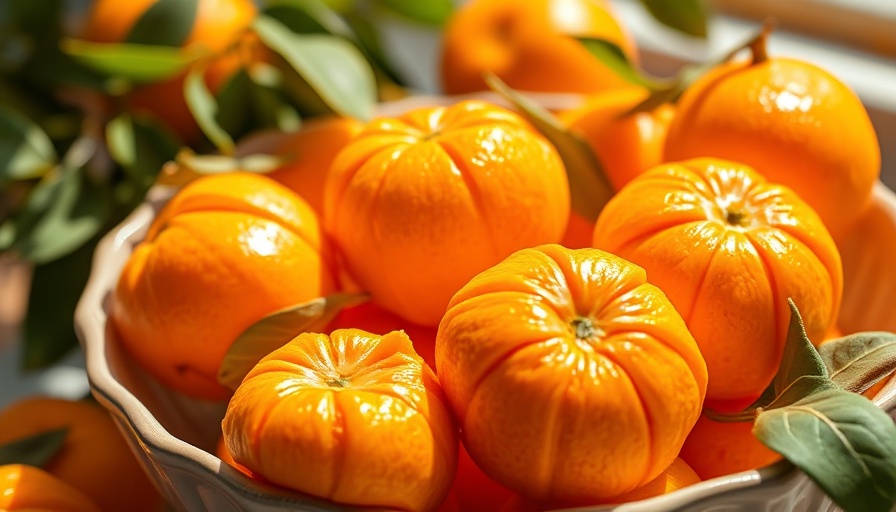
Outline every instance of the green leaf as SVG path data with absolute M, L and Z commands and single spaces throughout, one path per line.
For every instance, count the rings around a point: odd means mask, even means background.
M 231 389 L 236 389 L 250 370 L 266 355 L 287 343 L 303 332 L 318 332 L 332 321 L 341 309 L 359 304 L 367 300 L 367 295 L 338 293 L 277 311 L 263 318 L 244 331 L 233 343 L 224 358 L 218 373 L 218 382 Z
M 631 83 L 642 86 L 651 90 L 659 90 L 672 85 L 647 76 L 633 65 L 620 47 L 610 41 L 592 38 L 576 38 L 580 43 L 595 57 L 619 76 Z
M 216 95 L 217 110 L 216 121 L 220 127 L 234 138 L 238 138 L 246 133 L 251 127 L 251 121 L 253 117 L 252 109 L 247 107 L 252 98 L 250 89 L 256 86 L 245 69 L 240 69 L 222 86 Z
M 662 24 L 688 35 L 705 39 L 707 35 L 708 14 L 703 0 L 641 0 L 641 2 L 651 15 Z
M 0 108 L 0 186 L 14 180 L 38 178 L 54 167 L 57 161 L 57 156 L 51 140 L 37 125 L 22 115 L 5 108 Z
M 492 90 L 498 93 L 514 105 L 557 150 L 563 161 L 568 175 L 572 207 L 574 211 L 589 221 L 595 221 L 606 204 L 612 197 L 614 193 L 597 156 L 583 138 L 565 127 L 549 112 L 533 101 L 510 88 L 494 74 L 488 73 L 485 77 L 486 82 Z
M 34 267 L 26 315 L 23 326 L 23 347 L 21 365 L 26 370 L 37 370 L 53 364 L 79 345 L 74 330 L 73 320 L 75 307 L 85 286 L 91 267 L 93 252 L 100 237 L 99 234 L 70 254 L 54 261 Z
M 111 210 L 111 198 L 105 188 L 93 183 L 85 177 L 81 162 L 69 162 L 62 165 L 54 178 L 42 181 L 32 192 L 18 220 L 14 249 L 27 260 L 37 264 L 49 262 L 66 255 L 81 246 L 101 230 Z M 78 139 L 85 144 L 79 147 L 77 142 L 69 153 L 81 151 L 93 153 L 92 143 L 84 139 Z
M 790 382 L 786 388 L 782 389 L 768 405 L 763 407 L 763 409 L 771 409 L 789 406 L 806 398 L 811 395 L 832 389 L 839 389 L 827 376 L 807 375 L 803 375 Z
M 824 343 L 819 348 L 819 354 L 829 371 L 832 380 L 843 389 L 857 393 L 862 393 L 896 370 L 896 334 L 885 332 L 862 332 Z
M 813 376 L 828 377 L 827 369 L 814 346 L 808 338 L 805 331 L 804 325 L 797 307 L 791 298 L 787 300 L 791 313 L 786 342 L 780 366 L 773 382 L 778 396 L 797 379 L 804 376 Z
M 282 132 L 292 132 L 298 130 L 301 125 L 301 117 L 295 107 L 290 103 L 281 90 L 282 76 L 276 68 L 266 65 L 257 65 L 250 70 L 249 76 L 254 86 L 249 89 L 252 116 L 255 128 L 267 128 L 272 127 Z
M 200 52 L 189 52 L 166 46 L 146 45 L 127 43 L 114 44 L 104 43 L 95 43 L 74 39 L 64 39 L 62 43 L 62 50 L 86 67 L 110 77 L 121 78 L 135 83 L 154 82 L 173 76 L 183 70 L 186 66 L 200 57 Z
M 69 428 L 61 428 L 43 432 L 7 443 L 0 447 L 0 466 L 8 464 L 21 464 L 39 467 L 43 467 L 57 454 L 64 444 Z
M 326 35 L 301 35 L 293 33 L 281 23 L 267 16 L 259 16 L 255 21 L 253 26 L 264 44 L 283 57 L 290 66 L 306 81 L 325 104 L 337 114 L 366 120 L 372 116 L 376 101 L 376 87 L 373 71 L 358 49 L 350 43 L 338 37 Z
M 452 0 L 430 0 L 426 1 L 414 0 L 380 0 L 381 4 L 394 12 L 410 19 L 418 22 L 436 26 L 442 26 L 453 12 L 454 4 Z
M 111 158 L 122 167 L 126 176 L 134 185 L 132 196 L 126 203 L 131 203 L 141 200 L 146 191 L 151 187 L 165 163 L 175 158 L 179 147 L 175 138 L 163 125 L 148 117 L 139 116 L 135 117 L 129 114 L 121 114 L 106 125 L 106 141 Z
M 753 431 L 759 440 L 801 469 L 827 493 L 835 503 L 848 512 L 890 512 L 896 503 L 896 426 L 890 417 L 864 397 L 838 389 L 831 389 L 813 395 L 788 407 L 763 411 L 757 418 Z
M 204 67 L 198 66 L 191 69 L 186 78 L 184 86 L 185 97 L 190 110 L 197 123 L 205 134 L 217 148 L 220 152 L 229 155 L 233 153 L 235 146 L 233 139 L 217 122 L 218 106 L 216 99 L 209 90 L 204 78 Z
M 400 86 L 406 85 L 404 81 L 389 61 L 380 38 L 379 29 L 371 20 L 357 13 L 349 13 L 345 15 L 345 21 L 348 23 L 355 35 L 354 40 L 370 62 L 387 78 L 394 83 Z
M 198 7 L 198 0 L 156 0 L 140 17 L 134 24 L 125 40 L 126 43 L 180 47 L 189 36 L 193 29 Z

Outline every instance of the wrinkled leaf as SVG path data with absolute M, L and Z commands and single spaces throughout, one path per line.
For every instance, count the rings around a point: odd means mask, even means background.
M 349 42 L 334 36 L 318 34 L 305 35 L 295 34 L 275 19 L 265 16 L 258 16 L 253 25 L 258 35 L 267 46 L 283 57 L 290 66 L 306 81 L 325 104 L 335 112 L 341 115 L 367 120 L 372 116 L 376 101 L 376 87 L 373 71 L 358 49 Z
M 233 139 L 218 123 L 216 117 L 218 113 L 218 105 L 216 99 L 209 90 L 204 78 L 204 68 L 196 66 L 187 75 L 184 86 L 184 92 L 188 106 L 193 116 L 203 132 L 221 153 L 228 155 L 233 153 L 235 146 Z
M 705 39 L 707 35 L 708 14 L 704 0 L 641 0 L 641 2 L 651 15 L 662 24 L 688 35 Z
M 791 313 L 786 342 L 780 366 L 774 380 L 776 395 L 780 395 L 787 387 L 797 379 L 804 376 L 818 376 L 828 378 L 828 373 L 823 361 L 807 336 L 803 322 L 796 305 L 791 298 L 787 300 Z
M 181 47 L 192 31 L 198 8 L 198 0 L 156 0 L 140 17 L 134 24 L 125 40 L 126 43 Z
M 670 86 L 672 84 L 662 82 L 647 76 L 633 65 L 620 47 L 610 41 L 592 38 L 578 38 L 578 40 L 590 53 L 619 76 L 631 83 L 642 86 L 651 90 L 655 90 Z
M 129 179 L 136 186 L 135 195 L 142 196 L 154 182 L 163 165 L 177 155 L 178 145 L 175 139 L 163 126 L 151 119 L 122 114 L 108 123 L 106 130 L 107 147 L 113 160 L 120 165 Z
M 327 297 L 323 297 L 301 304 L 283 309 L 266 316 L 245 330 L 232 344 L 223 361 L 218 374 L 219 383 L 231 389 L 236 389 L 250 370 L 265 356 L 284 345 L 303 332 L 318 332 L 331 322 L 341 309 L 359 304 L 367 300 L 366 294 L 353 294 L 339 293 Z
M 453 12 L 454 4 L 452 0 L 429 0 L 425 1 L 415 0 L 380 0 L 381 4 L 394 12 L 410 19 L 418 22 L 436 26 L 442 26 Z
M 74 310 L 86 283 L 91 267 L 93 251 L 99 239 L 98 235 L 81 246 L 72 253 L 51 262 L 34 267 L 26 315 L 23 327 L 23 345 L 21 365 L 24 370 L 38 370 L 54 364 L 76 347 L 78 343 L 73 324 Z
M 63 51 L 87 67 L 107 76 L 120 78 L 137 83 L 158 81 L 175 75 L 200 56 L 198 52 L 184 52 L 179 49 L 165 46 L 130 44 L 123 43 L 119 44 L 96 43 L 75 39 L 66 39 L 61 42 Z
M 606 177 L 598 158 L 585 140 L 565 127 L 549 112 L 533 101 L 520 94 L 509 87 L 495 75 L 489 73 L 484 77 L 490 88 L 500 94 L 509 101 L 554 145 L 562 159 L 568 175 L 572 209 L 587 220 L 592 222 L 596 220 L 603 208 L 613 195 L 613 190 Z
M 8 464 L 23 464 L 38 467 L 42 467 L 52 459 L 63 446 L 69 429 L 61 428 L 43 432 L 10 442 L 0 446 L 0 466 Z
M 57 156 L 51 140 L 37 125 L 21 115 L 5 108 L 0 108 L 0 186 L 12 180 L 30 179 L 40 177 L 48 171 L 56 164 Z
M 767 446 L 782 455 L 812 478 L 846 512 L 890 512 L 896 503 L 896 427 L 890 417 L 864 397 L 837 388 L 817 393 L 788 407 L 766 410 L 757 417 L 753 431 L 757 438 Z
M 831 379 L 843 389 L 857 393 L 862 393 L 896 370 L 896 334 L 885 332 L 862 332 L 827 342 L 820 346 L 819 353 L 830 373 Z
M 832 389 L 839 389 L 827 376 L 809 375 L 802 375 L 790 383 L 776 395 L 773 401 L 762 408 L 767 409 L 786 407 L 800 401 L 813 394 Z
M 111 198 L 106 189 L 86 179 L 82 166 L 62 164 L 53 179 L 46 179 L 35 187 L 18 219 L 14 248 L 24 259 L 39 264 L 55 260 L 75 250 L 99 232 L 107 219 L 111 209 Z M 72 151 L 78 151 L 74 145 Z

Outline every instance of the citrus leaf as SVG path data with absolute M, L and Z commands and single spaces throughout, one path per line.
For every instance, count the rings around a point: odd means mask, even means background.
M 786 342 L 778 371 L 773 381 L 777 397 L 798 378 L 805 376 L 816 376 L 828 378 L 827 368 L 815 348 L 807 337 L 804 325 L 797 307 L 791 298 L 787 300 L 791 313 Z
M 454 6 L 452 0 L 431 0 L 427 1 L 413 0 L 380 0 L 381 4 L 394 12 L 412 20 L 418 22 L 436 26 L 442 26 L 453 12 Z
M 580 37 L 576 39 L 595 57 L 619 76 L 631 83 L 642 86 L 653 91 L 668 87 L 672 85 L 647 76 L 634 66 L 619 46 L 609 41 L 601 39 Z
M 791 382 L 787 387 L 780 391 L 770 403 L 762 408 L 766 410 L 789 406 L 813 394 L 832 389 L 839 389 L 827 376 L 807 375 L 803 375 Z
M 0 185 L 15 180 L 38 178 L 54 167 L 57 160 L 57 156 L 51 140 L 37 125 L 22 115 L 5 108 L 0 108 Z
M 150 118 L 134 117 L 128 114 L 121 114 L 106 125 L 106 140 L 110 155 L 114 161 L 120 165 L 132 183 L 136 185 L 135 196 L 142 196 L 154 182 L 164 164 L 176 156 L 178 149 L 176 139 L 159 123 Z
M 705 39 L 707 35 L 707 28 L 708 14 L 703 0 L 641 0 L 641 2 L 651 15 L 662 24 L 688 35 Z
M 63 163 L 54 178 L 44 180 L 35 187 L 18 219 L 16 238 L 12 246 L 23 258 L 38 264 L 53 261 L 75 250 L 99 232 L 105 223 L 111 211 L 111 197 L 105 188 L 86 179 L 82 166 L 94 149 L 93 142 L 88 139 L 80 139 L 73 146 Z
M 823 489 L 834 502 L 848 512 L 890 512 L 896 503 L 896 426 L 890 417 L 864 397 L 837 388 L 814 394 L 788 407 L 766 410 L 759 414 L 754 425 L 753 434 L 764 444 L 784 457 L 802 470 Z
M 134 24 L 125 40 L 126 43 L 180 47 L 192 32 L 198 8 L 198 0 L 156 0 L 138 19 Z
M 233 139 L 217 122 L 218 106 L 216 99 L 209 90 L 204 78 L 204 68 L 200 66 L 195 66 L 188 72 L 184 85 L 184 92 L 187 104 L 194 118 L 203 132 L 212 142 L 220 152 L 228 155 L 233 153 L 235 146 Z
M 280 87 L 282 76 L 278 70 L 272 66 L 264 65 L 253 66 L 250 71 L 249 76 L 254 86 L 249 89 L 251 109 L 255 125 L 259 128 L 273 127 L 282 132 L 292 132 L 298 130 L 301 125 L 301 117 L 294 105 L 292 105 L 284 95 Z
M 831 379 L 843 389 L 857 393 L 862 393 L 896 370 L 896 334 L 885 332 L 864 332 L 851 335 L 822 344 L 818 351 L 830 373 Z
M 250 90 L 254 85 L 245 69 L 239 69 L 225 82 L 216 95 L 217 110 L 216 115 L 216 122 L 224 131 L 236 138 L 244 134 L 251 124 L 252 112 L 247 106 L 250 96 Z
M 0 466 L 8 464 L 23 464 L 38 467 L 42 467 L 54 457 L 62 447 L 68 433 L 69 428 L 61 428 L 43 432 L 13 441 L 0 446 Z
M 533 101 L 512 89 L 492 73 L 487 73 L 484 77 L 489 87 L 513 104 L 557 150 L 566 168 L 569 184 L 572 208 L 577 213 L 589 221 L 595 221 L 605 205 L 613 197 L 613 190 L 606 177 L 598 157 L 583 138 L 565 127 L 549 112 Z
M 338 314 L 341 309 L 359 304 L 367 300 L 367 294 L 356 294 L 339 293 L 282 309 L 266 316 L 245 330 L 233 343 L 225 356 L 218 373 L 218 382 L 228 388 L 235 389 L 239 386 L 246 374 L 266 355 L 287 343 L 301 333 L 321 331 Z
M 349 42 L 334 36 L 318 34 L 305 35 L 295 34 L 275 19 L 265 16 L 258 16 L 253 25 L 264 44 L 283 57 L 290 66 L 308 83 L 323 102 L 337 114 L 366 120 L 372 116 L 376 100 L 376 87 L 373 71 L 358 49 Z
M 162 46 L 125 43 L 114 44 L 106 43 L 96 43 L 74 39 L 64 39 L 60 45 L 63 51 L 85 66 L 109 77 L 121 78 L 135 83 L 154 82 L 175 75 L 200 56 L 199 52 L 184 52 L 177 48 Z

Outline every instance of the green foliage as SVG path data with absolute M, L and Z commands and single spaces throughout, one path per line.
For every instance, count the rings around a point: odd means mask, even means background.
M 642 4 L 657 21 L 684 34 L 700 38 L 706 38 L 707 34 L 708 14 L 704 0 L 641 0 Z
M 13 441 L 0 446 L 0 466 L 8 464 L 21 464 L 42 467 L 50 461 L 64 445 L 68 431 L 67 427 L 44 432 Z

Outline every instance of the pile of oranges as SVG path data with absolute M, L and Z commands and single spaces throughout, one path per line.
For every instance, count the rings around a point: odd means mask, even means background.
M 638 51 L 607 3 L 587 0 L 473 0 L 457 11 L 444 32 L 441 74 L 446 94 L 484 91 L 483 73 L 491 72 L 517 91 L 580 93 L 582 106 L 554 114 L 567 131 L 589 143 L 615 193 L 595 220 L 572 210 L 568 168 L 555 147 L 519 113 L 478 99 L 421 108 L 366 123 L 332 116 L 308 123 L 272 150 L 287 162 L 267 176 L 241 172 L 201 177 L 179 190 L 160 212 L 125 266 L 112 296 L 110 321 L 132 359 L 170 389 L 201 400 L 229 400 L 217 455 L 249 477 L 345 505 L 413 511 L 541 510 L 632 501 L 665 494 L 709 478 L 763 466 L 780 458 L 752 437 L 749 423 L 714 423 L 702 410 L 738 411 L 763 394 L 781 361 L 793 299 L 814 345 L 851 330 L 837 321 L 850 270 L 842 265 L 838 243 L 851 238 L 874 210 L 870 193 L 879 176 L 880 156 L 876 135 L 861 102 L 841 81 L 811 63 L 765 55 L 762 51 L 721 64 L 691 84 L 676 102 L 632 112 L 649 94 L 595 59 L 575 37 L 608 39 L 635 61 Z M 234 391 L 216 379 L 234 339 L 275 311 L 343 292 L 363 294 L 369 301 L 344 309 L 323 328 L 301 333 L 261 359 Z

